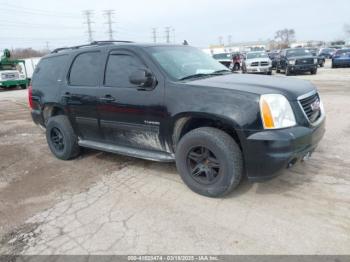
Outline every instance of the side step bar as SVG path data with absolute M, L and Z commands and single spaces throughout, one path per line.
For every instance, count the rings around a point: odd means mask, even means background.
M 79 146 L 108 152 L 134 157 L 149 160 L 160 162 L 173 162 L 175 159 L 174 154 L 169 153 L 150 150 L 130 148 L 125 146 L 113 145 L 99 142 L 84 140 L 79 140 L 78 142 Z

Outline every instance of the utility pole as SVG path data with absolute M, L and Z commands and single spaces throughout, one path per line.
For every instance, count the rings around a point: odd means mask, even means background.
M 90 10 L 85 10 L 83 13 L 86 18 L 86 20 L 85 24 L 87 24 L 88 41 L 91 43 L 93 41 L 93 37 L 92 33 L 93 33 L 91 25 L 92 23 L 91 19 L 92 13 L 92 11 Z
M 228 45 L 231 46 L 232 44 L 232 35 L 228 35 Z
M 177 42 L 176 41 L 175 29 L 173 27 L 172 29 L 173 43 Z
M 152 38 L 154 43 L 158 42 L 157 41 L 157 29 L 156 28 L 152 28 Z
M 47 40 L 46 42 L 46 50 L 50 51 L 48 50 L 50 50 L 49 46 L 49 42 Z
M 170 43 L 170 27 L 168 26 L 169 27 L 165 27 L 165 35 L 166 43 Z
M 114 40 L 113 37 L 113 31 L 114 33 L 112 26 L 113 22 L 112 17 L 115 11 L 113 10 L 105 10 L 104 13 L 106 15 L 107 19 L 108 29 L 109 40 Z
M 221 36 L 219 36 L 218 40 L 219 38 L 219 45 L 223 45 L 223 37 Z

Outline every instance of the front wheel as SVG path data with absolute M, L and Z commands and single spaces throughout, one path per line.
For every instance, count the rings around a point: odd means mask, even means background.
M 63 160 L 67 160 L 75 157 L 79 155 L 80 149 L 78 143 L 78 139 L 74 132 L 74 131 L 68 119 L 65 115 L 59 115 L 57 116 L 51 117 L 48 121 L 46 128 L 46 136 L 49 147 L 52 153 L 58 158 Z
M 285 74 L 286 76 L 290 76 L 291 75 L 290 71 L 288 67 L 286 67 L 285 70 Z
M 219 197 L 228 193 L 237 186 L 241 180 L 243 171 L 243 160 L 241 150 L 235 141 L 226 133 L 218 129 L 209 127 L 203 127 L 191 131 L 182 138 L 176 148 L 176 163 L 177 169 L 183 181 L 190 189 L 199 194 L 210 197 Z
M 314 69 L 309 72 L 313 75 L 315 75 L 317 72 L 317 68 Z

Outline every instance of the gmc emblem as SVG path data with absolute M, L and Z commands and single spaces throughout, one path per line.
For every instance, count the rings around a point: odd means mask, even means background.
M 311 106 L 312 111 L 315 111 L 313 112 L 320 110 L 320 102 L 318 98 L 317 100 L 312 103 Z

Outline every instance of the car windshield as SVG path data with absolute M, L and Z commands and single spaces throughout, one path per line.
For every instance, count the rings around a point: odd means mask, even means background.
M 301 56 L 305 56 L 313 54 L 308 50 L 304 49 L 289 49 L 291 50 L 287 50 L 286 55 L 288 57 Z
M 247 53 L 247 59 L 263 58 L 267 58 L 269 56 L 264 52 L 256 52 L 254 53 Z
M 326 54 L 330 53 L 334 51 L 334 49 L 323 49 L 322 48 L 321 53 L 326 53 Z
M 231 54 L 229 53 L 223 53 L 221 54 L 215 54 L 214 53 L 213 58 L 217 60 L 224 59 L 231 59 Z
M 207 54 L 200 50 L 196 48 L 188 46 L 161 46 L 157 47 L 152 47 L 148 48 L 148 51 L 154 59 L 158 62 L 161 67 L 168 75 L 174 79 L 179 80 L 193 76 L 210 76 L 214 74 L 226 73 L 231 72 L 227 68 Z
M 342 49 L 340 50 L 339 50 L 335 53 L 338 55 L 350 53 L 350 49 Z

